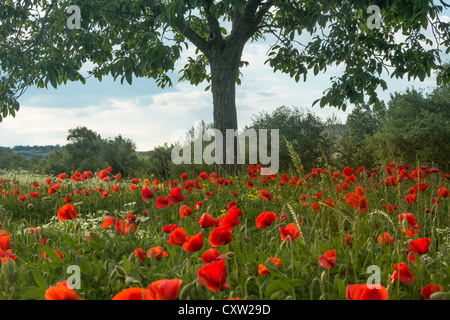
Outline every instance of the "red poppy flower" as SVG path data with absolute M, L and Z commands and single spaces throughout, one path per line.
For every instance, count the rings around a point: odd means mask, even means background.
M 412 213 L 402 213 L 397 217 L 399 218 L 399 222 L 402 223 L 405 218 L 407 220 L 407 224 L 417 229 L 418 228 L 418 224 L 415 217 Z
M 206 264 L 216 260 L 225 258 L 226 256 L 225 254 L 221 255 L 219 251 L 215 248 L 210 248 L 202 253 L 201 257 L 199 260 L 204 264 Z
M 231 242 L 232 242 L 232 230 L 228 228 L 220 227 L 215 227 L 211 232 L 209 236 L 209 241 L 211 245 L 211 246 L 216 247 L 227 244 Z
M 417 199 L 417 194 L 413 194 L 409 193 L 406 197 L 406 199 L 405 199 L 407 203 L 413 204 L 416 203 Z
M 235 211 L 230 211 L 224 216 L 222 216 L 218 225 L 220 227 L 229 228 L 231 229 L 235 227 L 240 224 L 240 219 L 238 213 Z
M 414 282 L 414 278 L 415 276 L 409 268 L 407 264 L 408 263 L 402 262 L 400 263 L 394 264 L 393 266 L 395 270 L 391 276 L 391 284 L 394 284 L 395 280 L 398 280 L 406 284 L 411 284 Z
M 9 260 L 15 261 L 17 258 L 18 257 L 14 254 L 13 253 L 11 249 L 7 249 L 7 250 L 0 249 L 0 257 L 2 261 L 3 264 L 6 264 L 8 261 Z
M 69 288 L 67 284 L 67 280 L 62 281 L 56 284 L 58 285 L 48 288 L 45 293 L 45 299 L 48 300 L 82 300 L 73 289 Z
M 348 177 L 349 176 L 350 176 L 356 172 L 356 171 L 348 167 L 346 167 L 345 169 L 344 167 L 343 174 Z
M 347 246 L 348 245 L 352 245 L 352 235 L 350 234 L 345 234 L 345 238 Z
M 266 276 L 270 274 L 270 272 L 267 268 L 263 263 L 260 263 L 258 267 L 258 273 L 263 276 Z M 270 260 L 274 262 L 277 267 L 281 269 L 281 259 L 277 258 L 268 258 L 268 260 Z
M 389 213 L 393 214 L 397 214 L 398 212 L 399 206 L 394 206 L 389 203 L 387 204 L 389 205 L 383 205 L 384 208 L 388 210 Z
M 177 245 L 183 245 L 186 240 L 186 235 L 185 231 L 183 227 L 175 229 L 170 233 L 169 237 L 169 241 L 167 242 L 168 244 Z
M 379 235 L 377 239 L 380 244 L 388 245 L 393 243 L 393 236 L 388 233 L 384 233 L 381 235 Z
M 146 201 L 150 199 L 153 198 L 154 194 L 152 190 L 151 190 L 147 187 L 145 187 L 142 191 L 142 198 L 145 202 Z
M 163 279 L 152 282 L 148 287 L 148 292 L 149 300 L 173 300 L 177 299 L 178 293 L 183 281 L 179 279 L 174 279 L 170 280 L 166 279 Z
M 206 264 L 198 270 L 198 278 L 200 279 L 200 283 L 205 286 L 210 290 L 214 292 L 225 290 L 225 289 L 230 287 L 228 283 L 226 283 L 226 265 L 224 259 L 220 259 Z
M 320 256 L 318 259 L 319 264 L 323 267 L 331 269 L 335 266 L 336 258 L 336 253 L 334 249 L 326 252 L 325 253 L 325 254 Z
M 202 228 L 208 228 L 214 226 L 218 226 L 219 222 L 220 223 L 219 219 L 214 218 L 208 213 L 203 213 L 199 220 L 199 223 Z
M 332 199 L 326 199 L 324 202 L 324 204 L 332 208 L 334 208 L 336 204 L 336 201 Z
M 161 196 L 159 196 L 156 201 L 155 204 L 158 209 L 160 209 L 168 206 L 169 202 L 167 198 L 165 199 Z
M 134 257 L 136 253 L 138 257 L 141 262 L 143 262 L 145 259 L 145 255 L 144 257 L 143 250 L 140 248 L 136 248 L 133 253 L 133 255 Z
M 346 290 L 346 296 L 347 300 L 388 300 L 389 294 L 387 290 L 384 286 L 378 285 L 372 286 L 374 287 L 370 287 L 366 284 L 353 284 L 351 285 L 347 285 Z
M 168 233 L 170 234 L 173 230 L 178 228 L 179 227 L 175 224 L 171 224 L 164 226 L 162 230 L 164 233 Z
M 167 252 L 163 251 L 163 248 L 160 246 L 156 246 L 158 247 L 153 247 L 147 250 L 146 255 L 147 257 L 151 258 L 151 254 L 153 253 L 154 255 L 156 260 L 160 260 L 163 257 L 167 257 L 169 256 Z
M 442 186 L 438 188 L 437 193 L 440 198 L 448 197 L 449 195 L 449 190 L 446 188 Z
M 313 209 L 317 212 L 320 212 L 321 210 L 320 205 L 318 203 L 314 202 L 312 205 Z
M 190 207 L 186 205 L 182 205 L 179 210 L 180 217 L 184 218 L 191 215 L 192 213 L 192 208 L 190 208 Z
M 188 177 L 187 173 L 182 173 L 180 177 L 183 181 L 184 180 L 188 179 Z
M 10 236 L 7 231 L 3 231 L 0 235 L 0 247 L 2 250 L 6 250 L 10 249 Z
M 265 200 L 269 200 L 270 201 L 272 196 L 267 190 L 263 189 L 262 188 L 259 192 L 261 198 Z
M 70 195 L 66 195 L 65 200 L 64 198 L 64 203 L 73 202 L 72 197 L 71 199 Z
M 266 227 L 270 225 L 275 221 L 276 221 L 277 217 L 276 213 L 272 212 L 265 211 L 261 213 L 260 213 L 256 219 L 256 225 L 258 229 L 261 229 Z
M 299 231 L 297 226 L 293 223 L 289 223 L 286 227 L 281 227 L 277 228 L 279 229 L 282 240 L 291 241 L 296 239 L 300 237 L 301 235 L 300 231 Z
M 58 210 L 57 215 L 58 219 L 61 221 L 65 221 L 71 219 L 76 219 L 77 217 L 77 213 L 74 206 L 71 204 L 66 204 Z
M 131 288 L 125 289 L 120 292 L 114 296 L 112 300 L 151 300 L 152 295 L 151 297 L 149 290 L 147 289 L 132 287 L 134 288 Z
M 192 237 L 187 235 L 186 240 L 183 244 L 183 249 L 191 253 L 196 252 L 202 248 L 203 246 L 203 237 L 201 232 L 200 232 Z
M 67 177 L 66 173 L 61 173 L 58 178 L 60 180 L 58 181 L 62 181 L 66 179 L 67 179 Z
M 201 172 L 203 173 L 200 173 L 198 177 L 199 177 L 199 179 L 203 180 L 207 180 L 208 178 L 208 176 L 206 172 Z
M 184 200 L 184 198 L 181 192 L 181 187 L 176 187 L 170 191 L 170 197 L 169 195 L 166 199 L 171 203 L 177 203 Z
M 411 262 L 415 262 L 415 253 L 417 253 L 419 257 L 423 254 L 427 253 L 429 250 L 430 242 L 430 238 L 420 238 L 409 242 L 408 247 L 409 245 L 409 249 L 406 250 L 408 256 L 408 260 Z
M 228 213 L 233 212 L 234 212 L 239 216 L 243 216 L 242 210 L 237 208 L 237 206 L 235 205 L 230 207 L 230 203 L 229 206 L 229 208 Z
M 102 229 L 106 229 L 107 228 L 111 225 L 115 224 L 117 220 L 116 218 L 109 216 L 108 216 L 103 220 Z
M 427 285 L 423 287 L 422 287 L 420 291 L 422 296 L 428 300 L 430 300 L 430 296 L 434 293 L 436 292 L 440 292 L 444 291 L 444 288 L 438 284 L 436 285 L 435 285 L 431 283 Z

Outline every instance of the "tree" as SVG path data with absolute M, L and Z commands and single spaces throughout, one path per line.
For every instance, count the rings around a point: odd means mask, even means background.
M 408 89 L 403 93 L 393 93 L 389 102 L 385 120 L 381 129 L 371 137 L 367 143 L 372 150 L 378 150 L 379 157 L 392 159 L 405 164 L 416 165 L 417 163 L 429 166 L 436 166 L 442 170 L 448 170 L 450 155 L 450 85 L 437 87 L 425 95 L 420 91 L 413 89 Z
M 386 82 L 380 78 L 383 71 L 391 72 L 392 76 L 425 79 L 434 70 L 442 71 L 437 78 L 438 84 L 450 82 L 449 69 L 443 70 L 440 47 L 449 52 L 449 23 L 441 21 L 439 15 L 448 4 L 441 0 L 439 5 L 425 0 L 395 1 L 350 1 L 327 0 L 311 1 L 273 0 L 112 0 L 32 0 L 22 1 L 4 0 L 0 6 L 0 28 L 4 37 L 0 40 L 1 60 L 0 96 L 2 116 L 13 115 L 20 109 L 17 99 L 29 85 L 47 87 L 49 82 L 54 88 L 68 81 L 86 81 L 80 70 L 84 62 L 91 61 L 95 67 L 88 74 L 100 80 L 108 74 L 132 84 L 133 77 L 153 77 L 161 88 L 173 83 L 168 75 L 174 68 L 175 61 L 180 58 L 183 45 L 193 44 L 197 49 L 195 58 L 189 58 L 180 78 L 196 85 L 206 80 L 210 83 L 213 99 L 214 126 L 225 135 L 227 129 L 237 130 L 237 115 L 235 99 L 235 84 L 240 82 L 239 71 L 246 62 L 240 60 L 247 42 L 273 35 L 278 39 L 270 48 L 267 61 L 274 70 L 287 73 L 298 82 L 302 77 L 305 82 L 310 69 L 315 76 L 330 65 L 346 64 L 343 75 L 332 80 L 332 85 L 318 101 L 321 107 L 328 105 L 345 109 L 348 103 L 362 103 L 368 95 L 368 104 L 379 105 L 376 90 L 380 86 L 386 91 Z M 398 44 L 395 39 L 394 32 L 400 32 L 408 38 Z M 428 39 L 422 31 L 428 27 L 432 28 L 434 39 Z M 311 40 L 301 43 L 300 36 L 306 33 Z M 71 12 L 65 13 L 67 8 L 75 10 Z
M 326 126 L 320 118 L 309 112 L 305 112 L 296 108 L 289 108 L 285 106 L 280 106 L 271 113 L 263 112 L 252 118 L 252 124 L 243 130 L 253 129 L 257 131 L 261 129 L 279 129 L 279 135 L 281 139 L 279 146 L 279 158 L 280 168 L 285 170 L 288 169 L 291 163 L 291 158 L 286 141 L 292 144 L 293 150 L 300 156 L 301 164 L 307 170 L 322 166 L 325 162 L 324 155 L 329 156 L 332 142 L 326 138 L 325 132 Z M 270 144 L 271 138 L 268 137 L 269 144 L 267 148 L 272 149 Z M 268 133 L 270 137 L 270 131 Z
M 367 167 L 375 166 L 375 158 L 374 153 L 367 150 L 368 144 L 368 139 L 376 133 L 380 131 L 384 123 L 386 110 L 386 107 L 383 101 L 382 107 L 376 110 L 365 104 L 357 104 L 347 118 L 345 128 L 345 132 L 342 138 L 340 149 L 339 151 L 341 160 L 341 166 L 359 167 L 363 165 Z

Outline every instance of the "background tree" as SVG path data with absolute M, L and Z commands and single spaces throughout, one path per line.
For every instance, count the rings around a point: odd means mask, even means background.
M 383 101 L 382 106 L 377 110 L 365 104 L 357 104 L 347 118 L 345 126 L 345 133 L 343 134 L 340 149 L 340 159 L 339 164 L 344 166 L 359 167 L 363 165 L 367 167 L 371 167 L 375 166 L 376 157 L 373 151 L 368 149 L 368 138 L 372 136 L 377 132 L 380 131 L 385 119 L 386 107 Z
M 0 41 L 0 96 L 2 116 L 13 115 L 20 109 L 17 99 L 29 85 L 47 87 L 49 82 L 54 88 L 68 81 L 86 81 L 80 70 L 86 60 L 95 64 L 89 74 L 100 80 L 109 74 L 131 84 L 133 77 L 154 78 L 160 87 L 172 84 L 169 74 L 173 70 L 175 61 L 180 58 L 183 47 L 193 44 L 197 49 L 195 58 L 189 58 L 180 78 L 194 84 L 209 81 L 213 97 L 214 126 L 225 134 L 226 129 L 237 129 L 237 116 L 235 98 L 235 86 L 239 79 L 239 70 L 246 63 L 240 60 L 246 43 L 271 34 L 278 39 L 270 48 L 267 61 L 274 70 L 289 74 L 298 82 L 302 77 L 305 82 L 310 69 L 315 76 L 332 64 L 346 64 L 342 76 L 332 79 L 332 85 L 318 101 L 321 107 L 328 105 L 345 109 L 348 103 L 363 103 L 368 96 L 368 104 L 379 106 L 376 88 L 387 88 L 386 82 L 380 78 L 383 70 L 398 78 L 406 77 L 423 80 L 434 70 L 443 71 L 437 78 L 437 84 L 449 81 L 448 69 L 444 70 L 441 64 L 441 47 L 449 52 L 449 24 L 440 20 L 439 15 L 446 5 L 443 0 L 438 4 L 428 0 L 392 1 L 353 1 L 321 0 L 317 1 L 263 0 L 165 0 L 54 0 L 50 1 L 34 0 L 21 1 L 5 0 L 0 4 L 1 31 L 4 36 Z M 80 6 L 82 17 L 80 30 L 67 28 L 68 15 L 64 10 L 70 5 Z M 394 32 L 401 32 L 408 37 L 399 44 L 394 37 Z M 366 12 L 374 2 L 380 10 L 379 15 Z M 429 26 L 435 38 L 428 39 L 423 31 Z M 309 40 L 300 40 L 305 33 Z
M 271 113 L 263 111 L 254 117 L 250 126 L 245 127 L 244 131 L 251 128 L 257 131 L 261 129 L 268 129 L 268 149 L 271 150 L 270 140 L 270 129 L 278 129 L 280 138 L 279 151 L 279 156 L 280 170 L 289 170 L 292 163 L 286 140 L 292 144 L 293 149 L 300 157 L 301 163 L 306 170 L 321 166 L 325 164 L 326 158 L 330 156 L 332 142 L 327 139 L 325 132 L 325 123 L 317 116 L 309 112 L 306 112 L 295 107 L 291 108 L 284 106 L 280 106 Z
M 435 88 L 428 94 L 412 89 L 408 89 L 403 93 L 395 93 L 391 95 L 386 114 L 386 118 L 381 129 L 367 141 L 368 147 L 376 152 L 378 159 L 393 159 L 404 164 L 435 166 L 444 171 L 449 169 L 450 161 L 450 86 L 446 85 Z

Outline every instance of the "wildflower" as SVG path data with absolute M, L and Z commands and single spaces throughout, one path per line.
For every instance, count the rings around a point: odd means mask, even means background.
M 394 264 L 394 266 L 393 266 L 395 270 L 393 274 L 391 276 L 391 280 L 392 278 L 391 284 L 394 284 L 395 280 L 398 280 L 406 284 L 411 284 L 414 282 L 414 278 L 415 276 L 409 268 L 407 264 L 405 262 L 401 262 L 401 263 Z
M 211 232 L 209 236 L 209 241 L 211 245 L 211 246 L 216 247 L 232 242 L 232 233 L 231 229 L 223 227 L 215 227 Z
M 393 236 L 388 233 L 384 233 L 381 235 L 379 235 L 377 239 L 380 244 L 388 245 L 393 243 Z
M 267 268 L 263 263 L 260 263 L 258 267 L 258 273 L 263 276 L 266 276 L 270 274 L 270 272 Z M 278 268 L 281 268 L 281 259 L 277 258 L 269 258 L 267 259 L 273 261 Z
M 430 296 L 434 293 L 436 292 L 440 292 L 444 291 L 444 288 L 438 284 L 436 284 L 436 285 L 431 283 L 421 288 L 420 292 L 422 296 L 428 300 L 430 300 Z
M 150 300 L 151 296 L 149 291 L 147 290 L 149 289 L 137 288 L 134 287 L 132 288 L 125 289 L 120 292 L 114 296 L 112 300 Z
M 66 204 L 58 210 L 57 215 L 58 219 L 61 221 L 66 221 L 70 219 L 76 219 L 77 217 L 77 213 L 75 207 L 71 204 Z
M 73 289 L 69 288 L 67 284 L 67 280 L 62 281 L 56 284 L 58 285 L 48 288 L 45 293 L 45 299 L 48 300 L 82 300 Z
M 219 219 L 214 218 L 208 213 L 203 213 L 199 220 L 199 223 L 202 228 L 208 228 L 214 226 L 218 226 L 220 222 Z
M 192 236 L 187 236 L 184 243 L 183 244 L 183 249 L 191 253 L 199 251 L 203 246 L 203 237 L 201 232 L 199 232 L 199 233 L 191 237 Z
M 336 257 L 336 253 L 334 249 L 326 252 L 318 258 L 318 261 L 321 266 L 326 268 L 331 269 L 335 266 Z
M 290 223 L 285 227 L 281 227 L 277 228 L 279 229 L 282 240 L 291 241 L 296 239 L 300 237 L 302 235 L 301 234 L 297 227 L 294 223 Z
M 163 279 L 152 282 L 148 287 L 148 300 L 174 300 L 178 297 L 179 290 L 183 282 L 182 280 L 178 279 L 174 279 L 170 280 L 166 279 Z
M 228 283 L 226 283 L 226 265 L 224 259 L 220 259 L 206 264 L 198 270 L 198 278 L 200 279 L 200 283 L 205 286 L 210 290 L 214 292 L 225 290 L 225 289 L 230 287 Z
M 270 225 L 275 221 L 276 221 L 277 217 L 276 213 L 272 212 L 265 211 L 258 215 L 258 216 L 256 219 L 256 225 L 258 229 L 261 229 L 266 227 Z
M 153 247 L 147 250 L 146 255 L 147 257 L 151 258 L 152 252 L 155 257 L 156 260 L 160 260 L 163 257 L 167 257 L 169 256 L 167 252 L 163 251 L 163 248 L 160 246 L 155 246 L 157 247 Z
M 169 241 L 167 243 L 174 245 L 183 245 L 186 240 L 186 235 L 185 231 L 183 227 L 175 229 L 170 233 L 169 237 Z
M 376 287 L 370 287 L 366 284 L 353 284 L 351 285 L 347 285 L 346 290 L 346 296 L 347 300 L 388 300 L 389 296 L 387 289 L 383 286 L 379 285 Z

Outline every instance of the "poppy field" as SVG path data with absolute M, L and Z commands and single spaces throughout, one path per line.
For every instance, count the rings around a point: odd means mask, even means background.
M 127 178 L 112 174 L 112 167 L 96 172 L 67 172 L 54 177 L 35 176 L 29 173 L 5 172 L 0 173 L 0 298 L 4 300 L 228 300 L 403 300 L 450 299 L 450 248 L 449 174 L 433 168 L 402 165 L 391 162 L 382 168 L 346 168 L 336 171 L 317 168 L 307 172 L 301 167 L 294 173 L 263 174 L 261 167 L 250 165 L 241 176 L 220 177 L 214 172 L 204 172 L 196 176 L 186 173 L 167 181 L 161 181 L 155 176 Z

